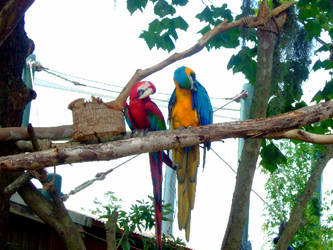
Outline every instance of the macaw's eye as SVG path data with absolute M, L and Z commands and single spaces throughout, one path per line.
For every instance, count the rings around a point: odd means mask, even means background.
M 139 98 L 144 92 L 144 90 L 142 89 L 138 89 L 137 93 L 138 95 Z

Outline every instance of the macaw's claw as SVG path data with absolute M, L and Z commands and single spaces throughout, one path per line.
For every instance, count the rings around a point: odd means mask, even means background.
M 136 137 L 145 136 L 147 134 L 148 130 L 149 129 L 134 129 L 131 134 L 131 138 Z

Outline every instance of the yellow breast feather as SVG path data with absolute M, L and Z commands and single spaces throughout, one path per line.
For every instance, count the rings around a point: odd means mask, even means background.
M 184 89 L 179 88 L 177 83 L 175 83 L 176 85 L 176 101 L 173 108 L 171 117 L 172 121 L 172 125 L 174 129 L 176 129 L 180 127 L 182 127 L 186 128 L 190 126 L 195 127 L 200 125 L 200 123 L 198 115 L 196 111 L 196 109 L 192 110 L 192 95 L 190 90 Z

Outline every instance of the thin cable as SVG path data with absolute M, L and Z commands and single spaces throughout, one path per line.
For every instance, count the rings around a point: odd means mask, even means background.
M 107 86 L 123 89 L 123 86 L 118 85 L 114 84 L 111 84 L 99 81 L 93 80 L 70 74 L 57 71 L 52 69 L 46 68 L 35 62 L 36 66 L 39 67 L 40 70 L 44 70 L 46 72 L 62 79 L 70 82 L 77 86 L 81 86 L 88 87 L 101 90 L 117 93 L 121 93 L 121 90 L 117 91 L 98 87 L 80 83 L 80 82 L 69 79 L 68 77 L 76 78 L 77 79 L 100 84 Z M 215 100 L 230 100 L 230 98 L 218 97 L 210 97 L 210 99 Z M 232 102 L 233 102 L 234 98 L 236 100 L 238 96 L 235 96 L 231 101 L 219 108 L 217 108 L 214 112 L 220 109 L 221 109 Z M 159 92 L 155 94 L 164 95 L 170 97 L 170 93 L 168 93 Z M 168 102 L 168 100 L 154 98 L 155 100 L 159 100 L 162 102 Z
M 275 207 L 272 206 L 263 199 L 255 190 L 251 188 L 251 191 L 265 204 L 272 209 L 273 212 L 280 217 L 280 213 L 275 211 Z M 216 156 L 226 164 L 231 170 L 233 172 L 237 175 L 237 173 L 235 169 L 220 156 L 211 146 L 211 149 L 210 150 L 214 152 Z
M 220 107 L 214 110 L 213 112 L 215 112 L 219 110 L 233 102 L 238 101 L 241 99 L 246 97 L 247 95 L 247 91 L 245 91 L 243 90 L 242 92 L 234 97 L 228 102 Z
M 80 83 L 80 82 L 72 80 L 61 75 L 57 73 L 51 71 L 51 70 L 44 68 L 44 71 L 63 80 L 71 83 L 75 85 L 76 86 L 81 86 L 90 88 L 104 91 L 116 93 L 120 93 L 120 91 L 116 91 L 104 88 L 96 87 L 97 86 L 92 86 Z
M 69 196 L 73 195 L 79 192 L 93 184 L 95 181 L 99 181 L 104 180 L 107 175 L 116 169 L 122 166 L 140 155 L 141 154 L 138 154 L 134 156 L 121 163 L 115 167 L 112 168 L 104 172 L 98 173 L 95 176 L 95 178 L 89 180 L 83 183 L 72 190 L 67 194 L 64 194 L 62 199 L 65 201 L 69 198 Z
M 89 79 L 78 76 L 77 76 L 70 74 L 57 71 L 52 69 L 46 68 L 44 68 L 59 75 L 61 75 L 69 77 L 74 78 L 85 81 L 95 83 L 104 85 L 112 87 L 116 87 L 122 89 L 123 87 L 119 85 L 113 84 L 108 83 L 94 80 Z

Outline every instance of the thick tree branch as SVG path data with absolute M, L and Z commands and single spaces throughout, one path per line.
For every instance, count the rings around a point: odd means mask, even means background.
M 17 24 L 24 15 L 26 10 L 31 6 L 34 1 L 35 0 L 9 0 L 0 11 L 0 47 L 3 43 L 12 32 L 15 28 Z
M 90 161 L 109 160 L 140 153 L 158 151 L 168 149 L 193 145 L 202 143 L 206 141 L 216 141 L 227 138 L 259 138 L 268 137 L 270 133 L 281 133 L 284 131 L 302 127 L 319 121 L 328 119 L 333 117 L 333 100 L 315 105 L 302 108 L 295 111 L 268 118 L 253 119 L 240 122 L 232 122 L 216 124 L 180 130 L 150 132 L 147 136 L 109 142 L 105 143 L 72 147 L 66 148 L 53 149 L 37 152 L 0 157 L 0 167 L 7 170 L 38 169 L 51 166 L 70 163 Z
M 71 138 L 73 133 L 73 126 L 71 125 L 63 125 L 65 126 L 51 127 L 46 127 L 34 128 L 34 132 L 37 139 L 45 139 L 45 138 L 53 140 L 58 140 L 67 138 Z M 14 140 L 12 141 L 21 140 L 26 140 L 30 139 L 30 137 L 27 130 L 27 127 L 7 127 L 3 128 L 0 128 L 0 141 L 5 141 Z
M 245 26 L 251 28 L 263 25 L 269 20 L 273 17 L 277 16 L 284 11 L 294 4 L 293 0 L 278 7 L 273 10 L 266 16 L 262 18 L 252 17 L 245 17 L 235 21 L 228 23 L 227 20 L 221 23 L 211 30 L 205 33 L 199 41 L 195 45 L 188 49 L 182 52 L 173 54 L 169 57 L 161 62 L 153 66 L 143 70 L 139 69 L 135 73 L 126 85 L 115 101 L 108 102 L 108 106 L 114 109 L 123 110 L 123 105 L 135 83 L 152 74 L 156 72 L 161 70 L 167 66 L 175 62 L 190 56 L 201 51 L 205 47 L 209 40 L 213 38 L 216 35 L 224 31 L 237 27 L 241 27 Z
M 290 218 L 287 225 L 284 230 L 280 238 L 276 247 L 276 250 L 282 250 L 287 249 L 289 243 L 295 234 L 301 226 L 302 218 L 304 209 L 307 204 L 311 198 L 315 189 L 319 182 L 323 171 L 328 162 L 333 156 L 333 145 L 324 145 L 324 151 L 316 163 L 313 169 L 310 177 L 303 191 L 299 196 L 290 214 Z
M 44 198 L 42 194 L 37 190 L 34 187 L 30 182 L 19 189 L 18 192 L 20 195 L 28 205 L 30 207 L 31 207 L 42 220 L 53 227 L 64 241 L 68 249 L 72 250 L 81 249 L 85 249 L 85 247 L 76 225 L 73 223 L 66 209 L 61 201 L 60 201 L 55 204 L 53 204 Z
M 242 245 L 242 237 L 244 233 L 244 227 L 248 218 L 250 193 L 261 143 L 261 140 L 251 138 L 245 140 L 239 161 L 235 186 L 228 223 L 224 236 L 221 249 L 234 250 L 240 249 Z M 258 22 L 265 25 L 257 30 L 258 42 L 258 53 L 256 79 L 254 86 L 254 93 L 252 98 L 252 102 L 249 115 L 252 119 L 266 116 L 267 105 L 270 91 L 272 67 L 274 46 L 274 42 L 276 35 L 280 31 L 276 27 L 275 23 L 271 18 L 271 12 L 268 7 L 267 1 L 263 1 L 261 4 L 258 16 Z M 284 19 L 282 15 L 282 24 Z
M 273 133 L 266 136 L 265 138 L 276 139 L 286 138 L 287 139 L 297 139 L 302 141 L 307 142 L 318 144 L 332 144 L 333 142 L 333 135 L 331 134 L 324 135 L 311 133 L 303 130 L 298 129 L 294 129 L 292 130 L 287 131 L 280 133 Z

